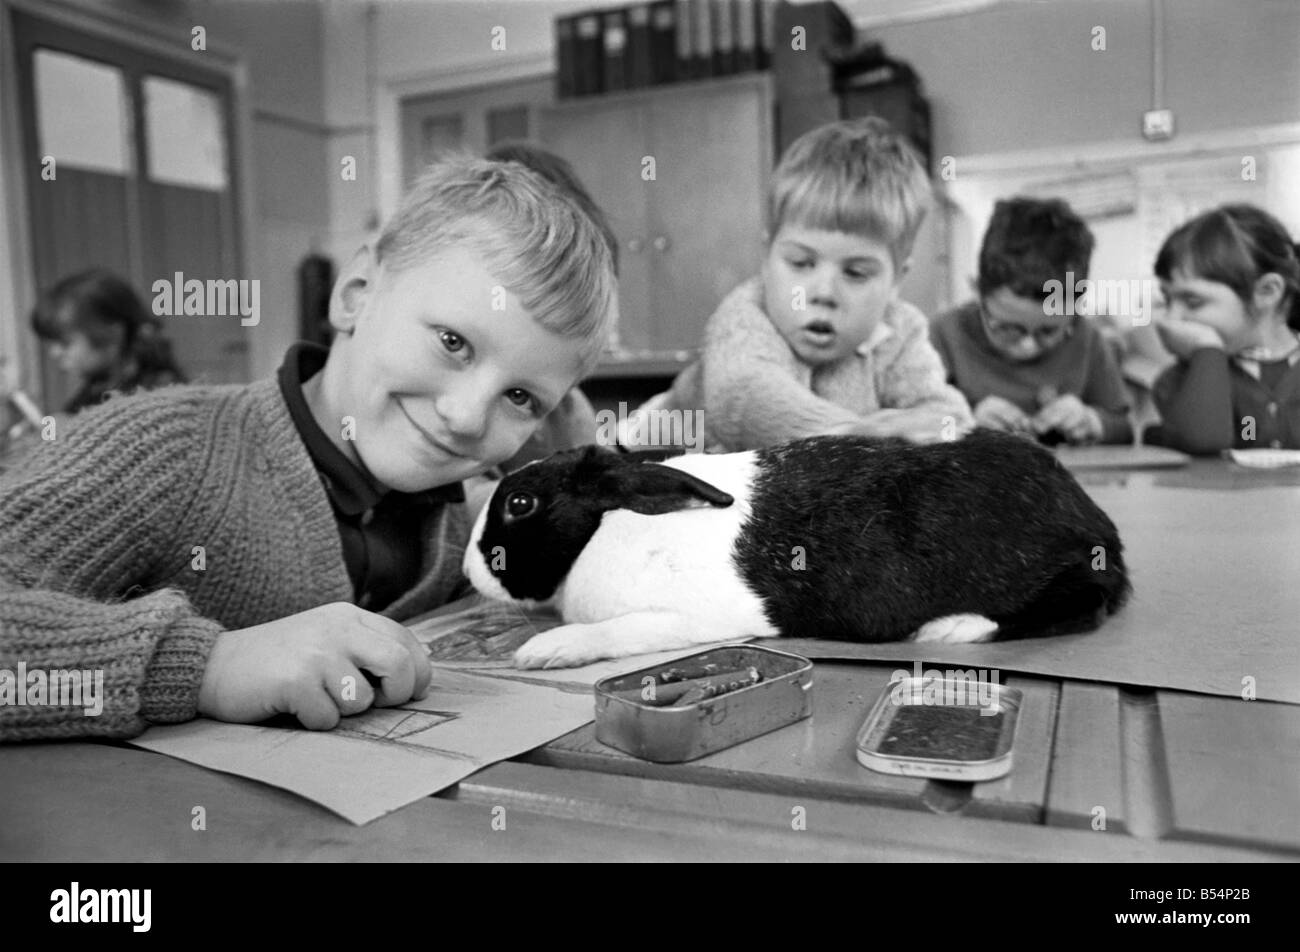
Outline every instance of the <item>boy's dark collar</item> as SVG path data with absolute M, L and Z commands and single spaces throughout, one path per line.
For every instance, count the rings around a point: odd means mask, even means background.
M 447 502 L 465 502 L 463 485 L 458 482 L 415 493 L 402 493 L 395 490 L 386 491 L 368 474 L 350 460 L 330 439 L 315 420 L 302 389 L 302 384 L 324 368 L 329 351 L 324 346 L 300 341 L 290 347 L 277 374 L 279 386 L 294 424 L 324 484 L 334 508 L 344 516 L 357 516 L 374 507 L 383 499 L 407 501 L 411 504 L 431 506 Z

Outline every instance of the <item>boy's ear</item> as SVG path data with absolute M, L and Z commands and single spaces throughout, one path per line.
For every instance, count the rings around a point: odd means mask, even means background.
M 351 334 L 360 316 L 364 311 L 370 294 L 375 287 L 378 269 L 375 260 L 373 246 L 368 243 L 361 246 L 341 272 L 335 283 L 331 293 L 329 315 L 331 325 L 340 334 Z
M 1260 314 L 1268 314 L 1278 308 L 1286 294 L 1287 288 L 1285 280 L 1278 274 L 1273 272 L 1268 272 L 1259 277 L 1256 281 L 1253 289 L 1252 302 L 1255 311 Z

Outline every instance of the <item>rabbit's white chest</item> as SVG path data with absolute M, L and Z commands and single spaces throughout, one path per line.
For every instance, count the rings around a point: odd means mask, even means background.
M 760 635 L 777 633 L 764 616 L 760 600 L 738 575 L 732 556 L 733 546 L 749 513 L 749 493 L 755 466 L 754 453 L 709 456 L 688 456 L 668 461 L 732 495 L 736 501 L 727 508 L 694 508 L 658 515 L 643 515 L 623 509 L 605 513 L 600 527 L 575 562 L 559 594 L 558 607 L 566 622 L 597 622 L 636 611 L 674 610 L 726 628 Z

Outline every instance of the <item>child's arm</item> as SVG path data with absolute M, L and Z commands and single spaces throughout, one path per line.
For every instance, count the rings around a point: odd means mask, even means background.
M 1228 357 L 1221 348 L 1206 347 L 1196 350 L 1187 358 L 1170 367 L 1157 379 L 1153 393 L 1154 401 L 1162 419 L 1162 441 L 1165 445 L 1194 454 L 1212 454 L 1235 446 L 1235 426 L 1231 403 L 1231 384 Z
M 1133 442 L 1133 434 L 1129 411 L 1128 393 L 1112 350 L 1103 336 L 1097 332 L 1082 398 L 1083 402 L 1096 413 L 1100 424 L 1100 431 L 1096 441 L 1103 444 L 1125 444 Z
M 1069 393 L 1054 397 L 1054 388 L 1044 388 L 1048 394 L 1039 398 L 1044 403 L 1032 422 L 1035 432 L 1041 434 L 1057 431 L 1073 444 L 1101 443 L 1106 444 L 1132 443 L 1132 427 L 1129 419 L 1127 393 L 1117 364 L 1107 343 L 1100 333 L 1090 326 L 1085 326 L 1082 333 L 1086 334 L 1084 357 L 1087 362 L 1084 384 L 1080 396 Z
M 1188 320 L 1172 321 L 1157 321 L 1155 327 L 1163 345 L 1180 360 L 1158 379 L 1153 395 L 1158 410 L 1162 417 L 1163 441 L 1166 445 L 1195 454 L 1211 454 L 1235 446 L 1235 422 L 1233 418 L 1231 382 L 1229 360 L 1222 338 L 1214 329 L 1198 322 Z
M 762 285 L 756 278 L 740 286 L 725 299 L 707 324 L 701 364 L 704 424 L 711 436 L 732 451 L 752 449 L 809 436 L 849 431 L 863 420 L 859 415 L 815 395 L 810 388 L 811 378 L 762 310 Z
M 201 480 L 195 455 L 179 452 L 206 423 L 187 411 L 182 401 L 115 401 L 82 417 L 26 455 L 20 465 L 0 479 L 0 699 L 0 741 L 87 736 L 133 737 L 152 723 L 180 722 L 202 713 L 230 720 L 257 720 L 279 711 L 294 713 L 308 726 L 332 726 L 328 719 L 422 689 L 428 683 L 428 663 L 409 632 L 397 623 L 349 605 L 330 605 L 236 632 L 200 615 L 181 591 L 166 588 L 134 598 L 124 597 L 162 574 L 157 561 L 188 553 L 193 540 L 181 538 Z M 52 672 L 90 672 L 90 684 L 103 687 L 87 696 L 84 686 L 79 707 L 17 702 L 15 677 L 22 670 L 48 682 Z M 377 692 L 360 673 L 359 665 L 383 678 Z M 344 696 L 342 677 L 353 677 L 352 697 Z
M 209 652 L 222 626 L 195 614 L 182 592 L 164 590 L 124 602 L 102 603 L 56 591 L 24 589 L 5 577 L 0 580 L 0 670 L 16 677 L 22 671 L 30 684 L 35 671 L 48 682 L 52 672 L 78 671 L 85 684 L 79 708 L 30 703 L 18 705 L 15 698 L 0 705 L 0 742 L 94 736 L 127 737 L 139 734 L 151 723 L 174 723 L 195 717 L 198 688 Z
M 48 679 L 50 671 L 81 671 L 102 672 L 102 711 L 89 717 L 79 708 L 9 704 L 0 705 L 0 741 L 77 736 L 132 736 L 149 724 L 192 719 L 204 665 L 222 625 L 198 615 L 180 591 L 160 591 L 125 601 L 119 595 L 144 581 L 152 566 L 145 553 L 158 551 L 158 527 L 180 525 L 189 492 L 199 483 L 191 459 L 167 458 L 173 440 L 191 424 L 182 408 L 134 417 L 112 407 L 77 421 L 66 421 L 52 442 L 40 441 L 0 483 L 0 670 L 16 674 L 21 666 Z M 121 424 L 144 427 L 148 440 L 129 439 Z M 175 478 L 165 483 L 158 479 L 163 472 Z
M 947 382 L 947 372 L 939 353 L 931 342 L 928 322 L 918 309 L 906 302 L 896 301 L 891 307 L 889 321 L 901 340 L 897 355 L 878 371 L 880 378 L 878 390 L 884 409 L 868 415 L 859 431 L 868 435 L 899 436 L 917 441 L 931 441 L 948 438 L 966 432 L 973 424 L 970 407 L 961 392 Z

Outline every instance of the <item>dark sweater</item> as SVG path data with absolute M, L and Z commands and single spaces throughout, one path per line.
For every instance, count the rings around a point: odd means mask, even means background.
M 1279 448 L 1300 449 L 1300 353 L 1289 360 L 1255 365 L 1261 373 L 1258 379 L 1245 369 L 1251 365 L 1234 359 L 1218 348 L 1203 348 L 1167 369 L 1156 382 L 1153 395 L 1163 422 L 1153 441 L 1194 454 L 1214 453 L 1227 448 Z M 1254 419 L 1253 439 L 1245 438 L 1251 431 L 1246 418 Z
M 196 716 L 198 692 L 212 644 L 221 631 L 250 627 L 353 596 L 331 504 L 273 378 L 245 386 L 183 387 L 111 400 L 61 424 L 55 440 L 38 445 L 0 478 L 0 669 L 104 669 L 104 710 L 95 718 L 76 708 L 0 705 L 0 741 L 81 736 L 134 736 L 151 723 L 181 722 Z M 431 508 L 424 526 L 420 581 L 381 613 L 398 621 L 419 614 L 467 592 L 460 567 L 470 523 L 463 503 Z M 204 570 L 193 569 L 194 546 L 204 546 Z
M 1097 411 L 1104 426 L 1100 443 L 1131 443 L 1132 429 L 1128 416 L 1128 396 L 1117 364 L 1100 332 L 1085 318 L 1077 318 L 1073 334 L 1036 361 L 1020 363 L 1006 359 L 993 348 L 984 332 L 977 302 L 970 302 L 933 318 L 930 337 L 946 368 L 948 381 L 964 394 L 973 409 L 990 394 L 1001 397 L 1031 416 L 1039 411 L 1038 395 L 1046 387 L 1052 387 L 1059 395 L 1072 394 Z

